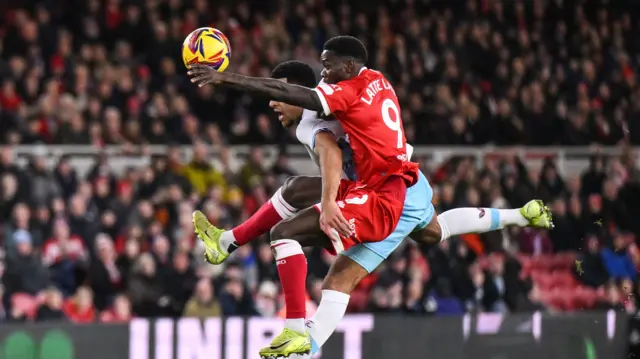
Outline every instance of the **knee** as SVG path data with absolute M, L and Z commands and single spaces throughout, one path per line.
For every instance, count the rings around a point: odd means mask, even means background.
M 421 244 L 430 245 L 434 245 L 439 243 L 440 241 L 440 236 L 436 235 L 437 234 L 430 233 L 424 230 L 420 231 L 415 234 L 411 235 L 411 238 L 417 242 Z
M 416 242 L 423 244 L 430 245 L 438 244 L 442 239 L 442 230 L 437 220 L 433 220 L 431 223 L 421 230 L 413 233 L 409 236 Z
M 270 244 L 273 255 L 276 261 L 281 260 L 285 258 L 297 255 L 304 254 L 301 245 L 297 242 L 293 240 L 289 239 L 284 239 L 282 240 L 272 240 Z M 275 264 L 281 264 L 279 261 Z
M 314 196 L 314 193 L 317 192 L 316 187 L 312 182 L 314 181 L 314 177 L 304 176 L 296 176 L 294 177 L 289 177 L 283 185 L 281 191 L 282 197 L 288 204 L 297 209 L 307 208 L 319 200 L 319 196 Z M 321 189 L 321 185 L 317 187 Z
M 282 221 L 277 224 L 271 229 L 270 236 L 272 243 L 275 241 L 287 239 L 292 239 L 295 234 L 291 225 L 286 221 Z

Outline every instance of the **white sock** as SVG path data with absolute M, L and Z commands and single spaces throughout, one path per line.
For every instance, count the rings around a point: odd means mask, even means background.
M 280 187 L 273 195 L 270 200 L 272 205 L 283 221 L 284 220 L 288 219 L 294 216 L 298 211 L 298 209 L 289 204 L 282 196 L 282 187 Z
M 335 330 L 345 314 L 349 301 L 350 295 L 341 292 L 330 290 L 322 290 L 322 296 L 321 301 L 314 316 L 307 322 L 308 331 L 314 342 L 318 347 L 316 350 L 324 344 Z
M 236 240 L 232 230 L 227 230 L 222 233 L 220 238 L 221 248 L 225 253 L 223 253 L 228 255 L 227 250 L 235 241 Z
M 529 221 L 521 214 L 519 209 L 472 208 L 456 208 L 442 213 L 438 215 L 437 220 L 440 225 L 442 235 L 441 240 L 445 240 L 452 236 L 470 233 L 481 233 L 503 229 L 507 226 L 515 226 L 524 227 L 529 225 Z
M 296 318 L 294 319 L 286 319 L 285 322 L 285 327 L 299 333 L 305 333 L 306 331 L 305 322 L 304 318 Z

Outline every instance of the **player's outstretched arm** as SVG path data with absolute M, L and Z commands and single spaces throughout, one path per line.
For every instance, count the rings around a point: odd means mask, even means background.
M 332 236 L 331 229 L 335 229 L 342 235 L 347 237 L 351 235 L 349 224 L 343 216 L 336 203 L 342 171 L 342 153 L 336 142 L 334 135 L 330 132 L 320 132 L 315 135 L 314 144 L 314 151 L 318 154 L 322 179 L 322 190 L 321 203 L 322 211 L 320 220 L 322 229 L 330 236 Z
M 275 101 L 280 101 L 292 105 L 315 111 L 322 111 L 323 108 L 319 96 L 313 89 L 297 85 L 287 83 L 276 79 L 251 77 L 225 72 L 221 73 L 210 67 L 204 65 L 194 64 L 189 69 L 188 74 L 191 78 L 191 82 L 198 84 L 201 87 L 209 84 L 218 85 L 226 85 L 240 90 L 254 93 L 264 95 Z

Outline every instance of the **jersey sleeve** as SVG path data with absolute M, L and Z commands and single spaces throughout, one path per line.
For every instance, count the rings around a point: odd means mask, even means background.
M 328 115 L 346 111 L 349 106 L 357 99 L 357 92 L 351 82 L 347 81 L 343 81 L 338 84 L 332 85 L 321 82 L 314 90 L 318 95 L 323 108 L 323 114 L 328 116 Z
M 319 118 L 318 114 L 314 111 L 304 109 L 302 116 L 302 118 L 296 130 L 296 135 L 299 141 L 311 149 L 315 149 L 315 137 L 318 133 L 325 132 L 329 133 L 337 139 L 339 137 L 344 135 L 341 125 L 338 121 L 326 120 Z
M 323 132 L 330 133 L 334 138 L 337 141 L 339 137 L 341 137 L 345 134 L 339 122 L 334 120 L 320 120 L 313 126 L 312 133 L 311 149 L 315 150 L 315 141 L 316 135 Z

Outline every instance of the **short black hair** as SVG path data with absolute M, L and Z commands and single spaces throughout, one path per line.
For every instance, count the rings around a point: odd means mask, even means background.
M 318 82 L 314 71 L 310 66 L 303 62 L 294 60 L 281 63 L 274 68 L 271 75 L 272 78 L 281 79 L 287 79 L 287 82 L 311 88 L 316 87 Z
M 325 42 L 323 50 L 334 52 L 337 56 L 353 57 L 357 62 L 366 63 L 368 58 L 368 53 L 363 43 L 355 37 L 351 36 L 336 36 Z

